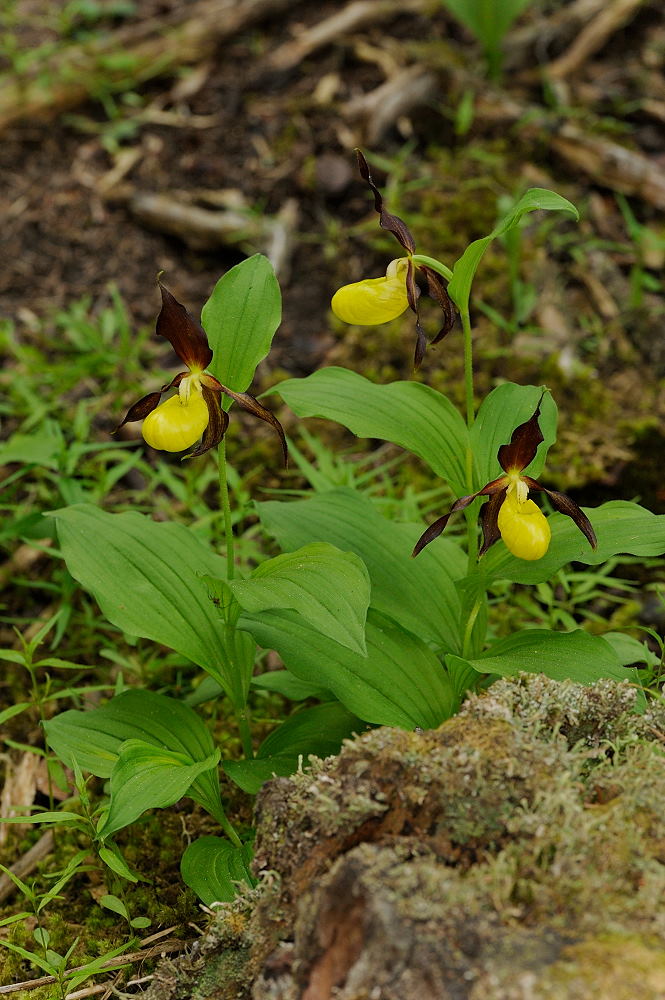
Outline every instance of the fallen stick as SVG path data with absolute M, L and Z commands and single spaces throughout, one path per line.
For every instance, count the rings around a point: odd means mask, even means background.
M 389 20 L 406 13 L 419 13 L 433 11 L 439 4 L 430 0 L 357 0 L 302 33 L 296 38 L 279 46 L 268 59 L 269 67 L 274 70 L 286 71 L 299 65 L 303 59 L 320 49 L 334 42 L 340 37 L 370 25 L 374 25 L 384 20 Z
M 581 67 L 584 62 L 602 48 L 613 34 L 625 25 L 637 12 L 645 0 L 615 0 L 597 14 L 580 33 L 566 52 L 553 62 L 543 68 L 543 72 L 552 79 L 563 79 Z
M 422 70 L 419 65 L 408 67 L 369 93 L 360 96 L 347 103 L 343 109 L 344 117 L 352 120 L 362 120 L 365 124 L 365 141 L 372 146 L 377 143 L 394 123 L 402 116 L 406 115 L 415 108 L 425 105 L 432 99 L 437 91 L 437 76 L 432 72 Z
M 220 43 L 264 18 L 290 10 L 302 0 L 200 0 L 191 6 L 179 5 L 171 15 L 127 26 L 97 40 L 64 46 L 55 56 L 38 67 L 34 76 L 19 79 L 9 75 L 0 80 L 0 130 L 21 119 L 50 118 L 91 98 L 97 93 L 124 89 L 157 76 L 170 73 L 179 66 L 196 63 L 211 56 Z

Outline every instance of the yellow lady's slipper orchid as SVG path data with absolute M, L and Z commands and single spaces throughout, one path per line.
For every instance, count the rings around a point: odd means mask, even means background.
M 130 408 L 119 427 L 130 421 L 143 420 L 142 434 L 147 443 L 154 448 L 171 452 L 182 452 L 200 440 L 198 447 L 188 457 L 198 456 L 219 444 L 223 438 L 229 423 L 228 413 L 221 407 L 221 395 L 226 394 L 245 410 L 271 424 L 279 435 L 285 464 L 287 460 L 287 447 L 283 429 L 273 414 L 248 393 L 238 393 L 221 383 L 205 370 L 211 363 L 213 356 L 205 332 L 187 311 L 160 282 L 162 305 L 157 321 L 156 332 L 167 339 L 188 370 L 179 373 L 166 385 L 142 398 Z M 178 388 L 177 394 L 161 403 L 161 395 L 170 388 Z
M 347 323 L 362 326 L 379 325 L 397 318 L 409 307 L 406 283 L 408 261 L 405 257 L 391 261 L 384 277 L 366 279 L 343 286 L 334 295 L 331 302 L 332 311 L 338 318 Z
M 544 439 L 539 426 L 540 401 L 533 416 L 514 430 L 510 442 L 499 447 L 497 458 L 504 474 L 486 485 L 474 494 L 460 498 L 452 506 L 449 512 L 438 519 L 422 534 L 413 551 L 413 557 L 443 532 L 452 514 L 467 507 L 479 496 L 489 496 L 489 501 L 481 507 L 480 518 L 483 531 L 483 543 L 478 554 L 482 555 L 501 537 L 509 551 L 518 558 L 532 561 L 542 558 L 547 552 L 551 537 L 551 530 L 546 518 L 532 500 L 528 499 L 529 490 L 545 492 L 556 510 L 570 517 L 595 550 L 597 543 L 595 532 L 588 518 L 574 501 L 564 494 L 545 488 L 537 481 L 522 473 L 534 459 L 538 446 Z
M 331 306 L 333 313 L 344 322 L 361 326 L 379 325 L 397 318 L 409 307 L 415 315 L 416 323 L 416 345 L 414 355 L 414 369 L 418 369 L 425 354 L 427 339 L 419 320 L 418 303 L 420 292 L 415 280 L 416 263 L 413 258 L 416 249 L 413 237 L 403 220 L 386 211 L 381 193 L 374 183 L 366 159 L 360 150 L 356 150 L 360 174 L 369 186 L 374 196 L 374 207 L 379 216 L 379 225 L 394 236 L 408 255 L 390 262 L 384 277 L 364 279 L 341 287 L 333 296 Z M 454 323 L 454 309 L 440 275 L 422 261 L 416 264 L 426 279 L 428 292 L 439 304 L 444 314 L 444 324 L 430 343 L 438 343 L 450 330 Z

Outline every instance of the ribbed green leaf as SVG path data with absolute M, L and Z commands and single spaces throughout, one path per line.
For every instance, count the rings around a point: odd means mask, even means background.
M 289 609 L 296 612 L 316 630 L 353 650 L 365 655 L 364 627 L 370 596 L 370 583 L 367 570 L 361 559 L 352 552 L 345 552 L 326 542 L 314 542 L 300 548 L 296 551 L 280 555 L 259 565 L 248 580 L 230 581 L 229 585 L 237 601 L 245 611 L 255 614 L 265 610 Z
M 443 4 L 454 14 L 463 25 L 469 29 L 485 49 L 493 49 L 498 46 L 506 32 L 516 17 L 532 0 L 443 0 Z
M 388 615 L 409 631 L 450 651 L 460 651 L 460 601 L 455 582 L 466 573 L 466 558 L 459 546 L 447 539 L 441 539 L 424 550 L 415 561 L 410 553 L 422 530 L 422 526 L 393 523 L 382 517 L 370 501 L 353 490 L 342 488 L 291 503 L 267 502 L 256 505 L 263 527 L 277 539 L 282 549 L 293 549 L 317 539 L 325 540 L 343 549 L 349 549 L 359 555 L 368 569 L 372 585 L 371 606 Z
M 191 843 L 185 851 L 181 860 L 181 873 L 184 881 L 199 897 L 205 905 L 210 906 L 217 902 L 231 902 L 240 890 L 237 883 L 244 883 L 249 886 L 254 884 L 249 868 L 252 857 L 252 848 L 248 844 L 238 847 L 218 837 L 204 836 Z
M 532 188 L 523 195 L 512 209 L 487 237 L 476 240 L 469 245 L 453 267 L 453 276 L 448 285 L 448 294 L 461 311 L 466 311 L 468 307 L 471 287 L 475 273 L 485 251 L 492 241 L 515 227 L 526 213 L 540 209 L 552 211 L 557 210 L 570 212 L 577 221 L 579 213 L 573 204 L 561 196 L 550 190 L 538 188 Z
M 619 658 L 609 643 L 580 629 L 569 633 L 558 633 L 547 630 L 531 629 L 516 633 L 494 644 L 487 653 L 474 659 L 466 660 L 453 656 L 447 658 L 453 668 L 468 664 L 481 673 L 496 674 L 505 677 L 514 676 L 522 672 L 541 673 L 555 680 L 569 679 L 582 684 L 590 684 L 602 678 L 609 678 L 619 681 L 632 678 L 630 672 L 621 666 Z
M 366 724 L 337 701 L 302 710 L 289 717 L 263 741 L 255 759 L 238 761 L 225 761 L 223 767 L 226 774 L 247 793 L 256 794 L 266 780 L 274 775 L 287 776 L 297 770 L 300 764 L 306 767 L 309 755 L 324 758 L 338 753 L 343 740 L 364 731 Z
M 196 764 L 208 761 L 217 752 L 206 724 L 191 708 L 172 698 L 141 690 L 132 690 L 119 695 L 107 704 L 87 712 L 70 710 L 44 723 L 47 742 L 63 762 L 71 768 L 75 766 L 103 778 L 111 778 L 120 757 L 122 745 L 128 740 L 138 741 L 178 754 Z M 203 805 L 212 815 L 219 816 L 221 808 L 218 777 L 212 770 L 204 770 L 191 784 L 188 795 Z
M 541 410 L 539 425 L 545 439 L 539 446 L 535 459 L 528 468 L 528 474 L 535 478 L 542 473 L 548 450 L 556 440 L 557 408 L 550 392 L 543 393 L 544 387 L 522 386 L 511 383 L 504 383 L 490 392 L 481 405 L 471 432 L 471 438 L 477 489 L 501 475 L 502 471 L 497 457 L 499 448 L 510 441 L 513 432 L 518 426 L 531 418 L 542 396 Z
M 250 631 L 261 646 L 276 650 L 290 671 L 304 680 L 324 684 L 348 710 L 368 722 L 411 728 L 418 726 L 431 729 L 450 716 L 457 706 L 454 691 L 439 661 L 427 646 L 414 636 L 401 630 L 390 620 L 373 612 L 369 613 L 366 628 L 367 658 L 357 654 L 311 629 L 293 612 L 264 612 L 257 618 L 245 616 L 240 619 L 241 626 Z
M 133 822 L 148 809 L 170 806 L 187 794 L 194 781 L 205 772 L 212 771 L 220 760 L 219 748 L 202 761 L 194 761 L 189 755 L 163 748 L 139 739 L 129 739 L 121 745 L 118 759 L 111 775 L 110 787 L 111 795 L 110 807 L 99 833 L 103 837 L 109 836 Z
M 359 375 L 343 368 L 332 367 L 322 369 L 303 379 L 288 379 L 270 392 L 278 392 L 299 417 L 323 417 L 344 425 L 360 438 L 379 438 L 393 442 L 421 457 L 437 475 L 449 482 L 456 493 L 464 493 L 465 475 L 465 453 L 468 440 L 467 428 L 459 413 L 447 397 L 423 384 L 412 382 L 395 382 L 384 385 L 376 385 Z
M 281 321 L 281 292 L 271 264 L 265 256 L 256 254 L 229 270 L 219 279 L 201 314 L 202 324 L 207 334 L 214 357 L 209 370 L 217 379 L 236 392 L 244 392 L 252 383 L 257 365 L 269 352 L 273 337 Z
M 561 514 L 554 514 L 548 519 L 553 533 L 548 553 L 538 561 L 528 562 L 513 557 L 500 541 L 483 558 L 483 568 L 488 580 L 507 579 L 519 583 L 533 584 L 548 581 L 559 568 L 573 561 L 595 566 L 618 554 L 641 556 L 665 555 L 665 515 L 656 515 L 636 504 L 624 501 L 612 501 L 595 508 L 583 508 L 597 533 L 598 547 L 594 550 L 571 519 Z
M 207 574 L 218 578 L 226 576 L 226 563 L 184 526 L 173 523 L 157 523 L 138 513 L 108 514 L 91 505 L 81 504 L 54 511 L 60 544 L 69 571 L 96 599 L 107 618 L 122 630 L 169 646 L 207 670 L 236 701 L 241 700 L 249 681 L 248 677 L 240 678 L 227 651 L 219 612 L 210 599 L 208 588 L 201 576 Z

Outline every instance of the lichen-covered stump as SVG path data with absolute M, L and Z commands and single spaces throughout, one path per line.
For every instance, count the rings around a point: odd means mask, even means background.
M 315 764 L 310 772 L 268 782 L 258 800 L 255 871 L 260 887 L 220 910 L 198 954 L 184 963 L 162 965 L 152 991 L 154 1000 L 439 1000 L 661 1000 L 665 997 L 665 707 L 634 715 L 635 690 L 608 681 L 589 688 L 533 676 L 495 684 L 486 695 L 470 699 L 461 714 L 435 731 L 416 733 L 380 728 L 346 744 L 339 757 Z

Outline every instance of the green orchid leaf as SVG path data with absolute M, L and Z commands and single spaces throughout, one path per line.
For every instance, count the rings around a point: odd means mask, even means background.
M 194 782 L 205 772 L 213 770 L 219 762 L 220 754 L 219 748 L 202 761 L 195 761 L 187 754 L 163 748 L 139 739 L 128 739 L 120 747 L 118 759 L 112 771 L 110 782 L 111 802 L 105 821 L 98 832 L 101 837 L 109 836 L 132 823 L 148 809 L 170 806 L 187 794 Z
M 411 728 L 415 726 L 434 728 L 451 715 L 457 706 L 454 691 L 438 659 L 421 640 L 397 627 L 393 621 L 370 611 L 366 627 L 367 657 L 362 656 L 318 633 L 291 611 L 269 612 L 256 617 L 243 616 L 240 621 L 241 626 L 251 632 L 261 647 L 276 650 L 289 670 L 303 680 L 325 685 L 348 710 L 367 722 Z
M 174 523 L 157 523 L 139 513 L 108 514 L 91 505 L 81 504 L 54 511 L 62 553 L 71 575 L 94 596 L 108 620 L 124 631 L 169 646 L 203 668 L 216 679 L 235 703 L 243 703 L 249 684 L 249 676 L 239 676 L 232 651 L 226 649 L 226 634 L 220 622 L 220 615 L 210 599 L 208 588 L 201 576 L 226 577 L 226 561 L 216 555 L 185 526 Z
M 204 836 L 191 843 L 182 856 L 180 869 L 183 880 L 198 896 L 206 906 L 211 906 L 215 903 L 232 901 L 244 886 L 254 886 L 254 881 L 249 870 L 253 854 L 251 845 L 247 844 L 238 847 L 221 838 L 212 836 Z
M 497 48 L 512 23 L 531 0 L 443 0 L 444 5 L 475 37 L 487 52 Z
M 541 475 L 549 449 L 556 440 L 557 407 L 550 393 L 544 387 L 522 386 L 506 382 L 490 392 L 481 405 L 470 435 L 474 458 L 475 480 L 475 490 L 503 474 L 497 457 L 500 446 L 509 443 L 514 430 L 532 417 L 542 396 L 539 424 L 544 440 L 539 446 L 536 456 L 526 471 L 535 478 Z
M 70 768 L 78 767 L 102 778 L 111 778 L 120 759 L 122 745 L 127 741 L 141 741 L 157 749 L 170 751 L 196 764 L 208 762 L 216 752 L 212 737 L 206 725 L 193 709 L 172 698 L 141 690 L 132 690 L 119 695 L 105 705 L 90 711 L 69 710 L 44 723 L 47 742 L 62 761 Z M 222 815 L 218 777 L 207 765 L 190 785 L 188 794 L 217 818 Z
M 380 515 L 369 499 L 350 489 L 341 488 L 300 501 L 258 503 L 256 507 L 263 526 L 279 543 L 281 548 L 289 550 L 319 539 L 356 553 L 367 567 L 371 582 L 371 606 L 392 618 L 407 630 L 447 651 L 460 651 L 460 600 L 455 582 L 466 574 L 466 557 L 458 545 L 445 538 L 426 548 L 415 561 L 410 555 L 416 541 L 422 532 L 422 526 L 391 522 Z
M 488 581 L 495 579 L 507 579 L 517 583 L 534 584 L 548 581 L 559 568 L 573 561 L 595 566 L 618 554 L 641 556 L 656 556 L 665 554 L 665 515 L 656 515 L 636 504 L 625 501 L 611 501 L 596 508 L 582 508 L 590 520 L 597 535 L 598 545 L 594 551 L 571 519 L 561 514 L 554 514 L 548 519 L 553 533 L 549 549 L 544 557 L 533 562 L 527 562 L 512 556 L 500 541 L 482 558 L 482 569 Z
M 314 542 L 305 545 L 296 551 L 280 555 L 261 564 L 247 580 L 232 581 L 228 584 L 238 602 L 244 610 L 254 615 L 266 610 L 290 609 L 298 613 L 306 623 L 337 642 L 361 654 L 365 654 L 364 626 L 370 598 L 370 584 L 368 572 L 361 558 L 352 552 L 344 552 L 327 542 Z
M 202 311 L 201 317 L 213 354 L 213 359 L 208 370 L 223 384 L 238 393 L 245 392 L 253 381 L 257 365 L 269 352 L 274 335 L 281 321 L 281 292 L 270 261 L 262 254 L 256 254 L 231 269 L 220 278 Z
M 487 248 L 493 240 L 517 226 L 524 215 L 534 210 L 565 211 L 571 213 L 577 221 L 580 215 L 574 205 L 566 199 L 550 190 L 538 188 L 532 188 L 523 195 L 512 209 L 488 236 L 472 242 L 453 266 L 453 276 L 448 285 L 448 294 L 453 301 L 463 313 L 468 310 L 471 287 L 477 268 Z
M 306 766 L 310 754 L 322 758 L 337 754 L 344 740 L 362 732 L 367 728 L 365 723 L 338 702 L 332 702 L 299 711 L 288 718 L 264 740 L 254 760 L 224 761 L 223 768 L 226 774 L 247 793 L 256 794 L 264 783 L 274 775 L 287 776 L 293 773 L 301 766 Z
M 286 380 L 269 391 L 278 393 L 299 417 L 321 417 L 335 421 L 345 426 L 360 438 L 377 438 L 390 441 L 414 453 L 424 460 L 438 476 L 448 481 L 456 494 L 465 492 L 465 456 L 469 433 L 463 419 L 447 397 L 423 384 L 403 381 L 378 386 L 359 375 L 344 368 L 330 367 L 319 370 L 306 378 Z
M 252 680 L 252 686 L 262 689 L 275 692 L 292 701 L 303 701 L 310 698 L 316 698 L 320 701 L 331 701 L 333 696 L 329 690 L 318 684 L 306 682 L 297 677 L 287 670 L 281 669 L 254 676 Z
M 567 633 L 560 633 L 539 629 L 528 629 L 514 634 L 496 643 L 482 656 L 467 660 L 451 655 L 445 658 L 451 669 L 459 669 L 463 666 L 470 666 L 480 673 L 509 677 L 523 673 L 541 673 L 555 680 L 569 679 L 579 684 L 591 684 L 602 678 L 609 678 L 618 681 L 631 679 L 631 674 L 622 666 L 619 658 L 611 645 L 599 636 L 594 636 L 580 629 Z
M 661 656 L 653 652 L 646 644 L 631 636 L 620 632 L 605 632 L 602 637 L 605 641 L 609 643 L 614 650 L 623 666 L 655 667 L 660 664 Z

